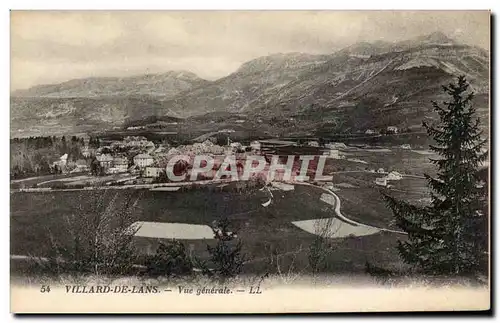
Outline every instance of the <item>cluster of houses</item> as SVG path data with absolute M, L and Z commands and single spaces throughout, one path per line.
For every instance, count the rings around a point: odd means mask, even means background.
M 51 166 L 58 171 L 66 173 L 66 172 L 73 173 L 81 172 L 85 172 L 89 170 L 88 162 L 84 159 L 79 159 L 75 161 L 68 161 L 68 154 L 66 153 L 61 156 L 60 156 L 58 160 L 54 161 Z
M 129 173 L 135 175 L 140 175 L 144 177 L 158 177 L 165 169 L 170 159 L 176 155 L 183 155 L 192 157 L 199 155 L 224 156 L 234 154 L 259 154 L 261 149 L 259 141 L 252 141 L 249 146 L 245 146 L 237 142 L 228 142 L 228 146 L 222 146 L 215 144 L 211 141 L 207 140 L 201 143 L 195 143 L 191 145 L 183 145 L 176 147 L 170 147 L 162 145 L 157 145 L 143 137 L 134 137 L 130 136 L 121 141 L 116 141 L 107 146 L 100 147 L 95 153 L 95 159 L 105 174 Z
M 161 145 L 156 145 L 152 142 L 141 136 L 129 136 L 120 141 L 114 141 L 108 145 L 98 148 L 95 153 L 95 159 L 105 174 L 115 174 L 128 172 L 134 174 L 145 173 L 148 167 L 154 165 L 155 161 L 163 158 L 166 154 L 168 148 Z

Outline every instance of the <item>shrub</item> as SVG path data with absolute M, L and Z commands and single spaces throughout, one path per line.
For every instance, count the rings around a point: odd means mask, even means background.
M 326 269 L 327 265 L 327 259 L 334 247 L 331 241 L 330 241 L 338 227 L 334 227 L 334 218 L 329 218 L 327 219 L 316 220 L 315 225 L 315 237 L 313 241 L 309 247 L 308 253 L 308 257 L 309 265 L 313 274 L 317 274 L 322 271 Z
M 193 270 L 193 264 L 186 252 L 184 244 L 176 240 L 173 240 L 169 243 L 160 243 L 156 251 L 156 254 L 151 257 L 146 261 L 147 273 L 152 276 L 182 276 L 191 274 Z
M 121 204 L 118 201 L 116 192 L 109 202 L 108 192 L 94 191 L 89 201 L 88 195 L 83 196 L 77 200 L 79 212 L 67 215 L 64 222 L 60 223 L 68 234 L 64 236 L 54 236 L 51 232 L 51 227 L 48 228 L 48 237 L 52 253 L 49 257 L 48 268 L 51 273 L 57 274 L 69 272 L 100 274 L 124 274 L 130 272 L 137 256 L 132 244 L 133 237 L 139 228 L 131 225 L 135 220 L 133 213 L 134 204 L 140 197 L 127 196 Z M 83 204 L 92 206 L 90 210 Z

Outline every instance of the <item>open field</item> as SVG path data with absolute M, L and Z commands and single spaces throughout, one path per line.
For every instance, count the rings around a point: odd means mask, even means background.
M 125 198 L 138 199 L 134 211 L 136 221 L 145 221 L 209 225 L 222 216 L 227 216 L 233 223 L 244 246 L 243 251 L 248 262 L 245 266 L 245 271 L 256 272 L 277 270 L 269 263 L 272 253 L 282 254 L 282 266 L 292 266 L 294 271 L 306 270 L 307 266 L 307 249 L 316 236 L 293 225 L 291 221 L 297 221 L 331 217 L 333 213 L 333 207 L 321 201 L 320 197 L 323 191 L 315 187 L 296 185 L 293 191 L 273 190 L 274 198 L 268 208 L 261 205 L 269 199 L 268 193 L 253 188 L 239 193 L 234 190 L 233 183 L 222 188 L 218 188 L 214 185 L 188 191 L 168 192 L 141 190 L 106 192 L 103 198 L 108 201 L 117 196 L 116 204 L 123 203 Z M 71 237 L 61 225 L 66 215 L 92 211 L 96 191 L 70 192 L 16 193 L 11 194 L 11 254 L 46 256 L 50 255 L 48 232 L 62 241 L 70 241 Z M 396 266 L 400 265 L 394 246 L 400 235 L 383 232 L 360 237 L 353 236 L 335 239 L 335 248 L 329 255 L 330 259 L 327 271 L 362 271 L 366 260 L 377 263 Z M 136 245 L 144 254 L 153 252 L 160 239 L 143 237 L 136 237 Z M 206 245 L 214 242 L 209 240 L 185 240 L 188 247 L 201 257 L 206 256 Z M 389 224 L 383 220 L 373 221 L 386 228 Z
M 367 170 L 383 168 L 386 171 L 395 171 L 402 173 L 421 176 L 425 173 L 433 174 L 435 171 L 435 166 L 428 159 L 436 156 L 417 153 L 411 150 L 398 148 L 382 149 L 375 151 L 377 149 L 363 149 L 350 147 L 340 151 L 346 156 L 346 160 L 338 159 L 329 159 L 324 172 L 331 171 L 360 170 Z M 359 160 L 366 163 L 357 163 L 354 161 L 349 161 L 349 159 Z

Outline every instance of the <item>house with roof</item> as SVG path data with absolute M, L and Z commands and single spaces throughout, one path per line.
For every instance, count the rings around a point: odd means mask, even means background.
M 341 159 L 342 157 L 339 150 L 337 149 L 329 149 L 323 153 L 331 158 L 336 159 Z
M 105 171 L 113 166 L 113 157 L 109 154 L 103 154 L 95 156 L 97 161 L 98 161 L 101 168 Z
M 387 129 L 387 133 L 391 133 L 394 134 L 398 133 L 398 128 L 395 126 L 388 126 Z
M 153 164 L 154 162 L 154 160 L 152 156 L 148 154 L 142 153 L 144 154 L 139 154 L 137 155 L 133 158 L 134 162 L 134 164 L 141 168 L 144 168 Z
M 68 154 L 66 153 L 60 157 L 60 164 L 63 166 L 67 164 L 68 156 Z
M 251 151 L 255 153 L 259 153 L 261 149 L 261 143 L 258 141 L 253 141 L 250 143 Z
M 164 171 L 166 171 L 166 169 L 162 167 L 149 166 L 145 168 L 144 177 L 159 177 L 161 172 Z
M 233 151 L 236 151 L 242 148 L 244 146 L 241 143 L 237 142 L 231 142 L 229 146 L 231 147 Z
M 375 184 L 378 185 L 383 186 L 387 186 L 387 178 L 383 177 L 381 178 L 376 178 L 375 180 Z
M 392 171 L 386 176 L 387 180 L 400 180 L 404 177 L 401 174 L 395 171 Z
M 89 158 L 95 155 L 95 150 L 94 148 L 90 148 L 87 146 L 85 146 L 82 150 L 81 152 L 82 154 L 85 158 Z
M 326 144 L 325 143 L 325 148 L 336 149 L 346 149 L 347 147 L 348 146 L 344 144 L 346 143 L 338 142 L 334 142 Z
M 222 129 L 217 131 L 220 133 L 233 133 L 236 131 L 233 129 Z

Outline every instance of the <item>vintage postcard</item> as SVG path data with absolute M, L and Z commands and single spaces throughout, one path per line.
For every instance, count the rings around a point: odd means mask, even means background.
M 490 11 L 11 11 L 10 170 L 10 255 L 11 311 L 15 313 L 311 313 L 429 311 L 490 311 L 490 154 Z

